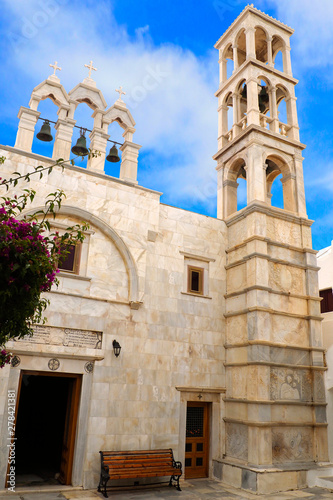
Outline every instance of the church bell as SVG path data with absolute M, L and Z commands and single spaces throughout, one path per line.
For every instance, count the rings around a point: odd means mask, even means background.
M 258 96 L 259 104 L 259 109 L 261 113 L 264 113 L 266 111 L 267 105 L 269 101 L 269 96 L 267 92 L 267 87 L 265 86 L 263 86 L 260 91 Z
M 75 146 L 73 146 L 71 150 L 73 154 L 80 156 L 84 156 L 88 155 L 89 151 L 86 146 L 86 138 L 82 132 L 78 140 L 77 141 Z
M 53 136 L 51 135 L 51 131 L 50 124 L 48 120 L 45 120 L 42 126 L 40 131 L 37 135 L 36 137 L 40 140 L 44 142 L 49 142 L 53 140 Z
M 118 151 L 115 145 L 115 143 L 110 150 L 109 154 L 106 159 L 107 161 L 112 162 L 119 162 L 120 160 L 119 156 L 118 155 Z

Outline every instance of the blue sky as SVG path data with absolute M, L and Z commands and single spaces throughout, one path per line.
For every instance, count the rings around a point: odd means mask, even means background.
M 135 142 L 141 144 L 138 179 L 140 184 L 163 192 L 162 202 L 213 216 L 216 212 L 216 177 L 214 155 L 217 149 L 217 99 L 213 96 L 218 87 L 218 55 L 213 45 L 247 4 L 244 0 L 142 0 L 138 2 L 131 0 L 86 1 L 68 0 L 2 0 L 0 49 L 3 76 L 0 81 L 1 105 L 0 144 L 14 145 L 18 122 L 17 114 L 21 105 L 28 106 L 31 90 L 52 73 L 49 64 L 57 60 L 63 71 L 57 73 L 67 92 L 88 75 L 83 65 L 91 60 L 99 70 L 92 75 L 110 107 L 118 97 L 115 89 L 121 84 L 127 93 L 124 99 L 136 122 Z M 313 246 L 317 249 L 330 245 L 333 235 L 333 152 L 332 131 L 333 127 L 331 98 L 333 89 L 333 1 L 327 0 L 257 0 L 255 6 L 295 29 L 291 39 L 293 72 L 299 81 L 296 91 L 301 140 L 307 147 L 304 152 L 304 171 L 308 216 L 316 221 L 313 227 Z M 78 124 L 92 129 L 91 109 L 81 104 L 75 116 Z M 41 103 L 39 109 L 43 115 L 56 121 L 56 107 L 48 100 Z M 50 155 L 52 146 L 34 141 L 33 152 Z M 113 139 L 123 142 L 116 124 L 108 130 Z M 154 75 L 156 84 L 147 89 L 144 84 L 146 74 Z M 119 176 L 119 164 L 109 166 L 107 172 L 111 175 Z

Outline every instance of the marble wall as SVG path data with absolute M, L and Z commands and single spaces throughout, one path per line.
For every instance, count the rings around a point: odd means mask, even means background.
M 40 181 L 32 180 L 31 185 L 38 192 L 33 206 L 42 207 L 46 195 L 57 187 L 64 188 L 67 197 L 55 223 L 65 226 L 85 220 L 89 221 L 88 248 L 78 276 L 61 273 L 59 286 L 48 294 L 51 303 L 47 310 L 47 323 L 45 327 L 37 327 L 35 338 L 10 343 L 9 347 L 21 357 L 23 350 L 27 354 L 19 367 L 0 370 L 0 380 L 4 387 L 15 376 L 16 388 L 20 369 L 40 369 L 39 356 L 60 358 L 60 371 L 80 369 L 90 381 L 89 400 L 85 402 L 87 416 L 85 438 L 79 431 L 80 441 L 76 443 L 77 449 L 85 450 L 80 470 L 78 454 L 74 466 L 76 483 L 93 489 L 98 482 L 100 462 L 98 451 L 102 449 L 146 449 L 173 447 L 176 458 L 183 454 L 182 444 L 185 430 L 180 428 L 180 393 L 177 387 L 214 390 L 225 387 L 224 362 L 224 327 L 223 304 L 226 289 L 225 260 L 226 227 L 223 221 L 160 204 L 160 193 L 75 167 L 67 167 L 63 172 L 58 168 Z M 9 148 L 0 153 L 7 157 L 1 176 L 5 177 L 15 170 L 24 171 L 45 161 L 32 154 L 24 156 Z M 205 289 L 202 296 L 187 292 L 187 268 L 189 264 L 204 268 Z M 122 347 L 119 358 L 114 357 L 112 344 L 115 338 Z M 88 357 L 93 366 L 93 372 L 83 371 Z M 223 449 L 213 446 L 215 458 L 221 458 Z M 217 443 L 220 438 L 220 422 L 214 432 Z M 100 341 L 96 349 L 92 344 L 92 336 Z M 206 395 L 206 400 L 216 404 L 215 397 Z M 1 415 L 7 410 L 1 405 Z M 73 361 L 86 360 L 78 365 Z

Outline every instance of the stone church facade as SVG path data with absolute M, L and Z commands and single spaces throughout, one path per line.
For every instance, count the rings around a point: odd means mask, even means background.
M 18 426 L 17 453 L 27 460 L 32 446 L 42 456 L 44 441 L 27 437 L 31 417 L 59 460 L 53 466 L 65 484 L 94 488 L 99 483 L 99 450 L 118 450 L 172 448 L 176 459 L 182 461 L 185 478 L 211 476 L 237 487 L 261 493 L 304 487 L 309 483 L 309 472 L 328 460 L 326 407 L 324 381 L 325 364 L 322 344 L 316 256 L 311 244 L 311 223 L 306 214 L 301 152 L 305 147 L 300 141 L 294 88 L 297 81 L 292 75 L 289 38 L 294 30 L 248 5 L 215 45 L 219 52 L 220 82 L 218 92 L 218 151 L 216 155 L 218 182 L 218 210 L 217 219 L 161 204 L 160 193 L 137 184 L 138 146 L 133 140 L 135 122 L 121 97 L 109 108 L 90 76 L 67 94 L 56 75 L 52 75 L 33 90 L 28 108 L 20 107 L 18 132 L 15 147 L 1 146 L 0 154 L 7 158 L 1 174 L 4 178 L 14 171 L 27 172 L 35 165 L 50 165 L 59 158 L 69 159 L 77 105 L 84 102 L 93 110 L 94 124 L 90 147 L 102 154 L 89 160 L 86 169 L 71 164 L 31 183 L 37 194 L 33 209 L 43 206 L 47 193 L 63 187 L 67 197 L 52 225 L 59 231 L 84 220 L 90 224 L 83 244 L 76 248 L 72 268 L 59 272 L 60 285 L 48 294 L 47 324 L 37 327 L 33 337 L 8 344 L 16 359 L 12 366 L 1 370 L 1 426 L 0 489 L 5 487 L 8 457 L 7 438 L 7 391 L 17 394 L 16 417 Z M 39 112 L 38 103 L 49 97 L 59 108 L 52 159 L 31 152 Z M 125 130 L 119 179 L 104 174 L 109 124 L 115 120 Z M 284 209 L 271 206 L 271 186 L 282 173 Z M 240 177 L 247 182 L 247 206 L 237 211 L 237 181 Z M 287 122 L 280 122 L 278 110 L 284 100 Z M 277 53 L 282 52 L 283 70 L 274 68 Z M 122 346 L 119 356 L 115 355 L 114 340 Z M 233 74 L 227 72 L 231 60 Z

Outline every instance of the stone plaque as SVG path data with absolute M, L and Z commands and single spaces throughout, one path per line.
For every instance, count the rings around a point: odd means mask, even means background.
M 42 325 L 37 325 L 35 326 L 34 327 L 34 332 L 33 336 L 27 336 L 22 339 L 25 342 L 30 342 L 42 344 L 49 344 L 50 342 L 50 333 L 51 327 L 46 326 Z
M 287 428 L 279 429 L 277 428 L 272 430 L 272 447 L 273 463 L 282 463 L 298 461 L 308 461 L 313 459 L 313 446 L 312 442 L 313 436 L 313 431 L 309 428 Z
M 312 389 L 312 384 L 311 375 L 309 370 L 302 370 L 282 368 L 273 368 L 271 371 L 271 385 L 270 392 L 272 400 L 282 400 L 305 401 L 311 401 Z
M 34 325 L 34 332 L 33 336 L 27 336 L 22 339 L 17 340 L 19 341 L 28 342 L 38 344 L 61 345 L 71 347 L 83 347 L 93 349 L 101 349 L 102 343 L 102 332 L 98 332 L 94 331 L 77 329 L 60 328 L 40 325 Z
M 95 349 L 101 349 L 101 333 L 99 337 L 98 334 L 99 332 L 87 331 L 75 329 L 65 329 L 65 339 L 63 345 L 79 347 L 87 347 Z

